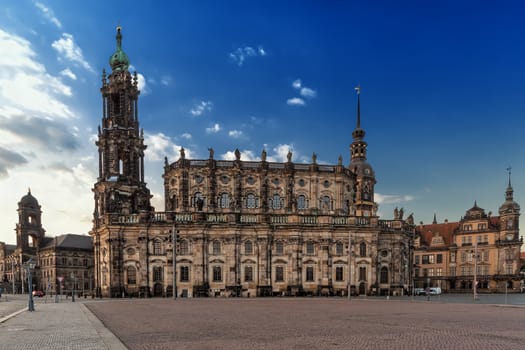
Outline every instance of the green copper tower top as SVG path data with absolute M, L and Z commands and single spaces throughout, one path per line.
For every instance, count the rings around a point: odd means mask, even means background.
M 117 33 L 116 37 L 117 47 L 115 53 L 111 56 L 109 61 L 112 71 L 116 71 L 127 70 L 129 66 L 129 59 L 125 53 L 122 49 L 122 39 L 121 28 L 119 25 L 117 28 Z

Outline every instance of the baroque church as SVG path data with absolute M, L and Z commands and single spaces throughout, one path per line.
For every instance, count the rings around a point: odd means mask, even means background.
M 94 246 L 96 295 L 107 297 L 136 296 L 178 296 L 190 297 L 213 296 L 331 295 L 404 293 L 410 286 L 412 273 L 411 248 L 415 232 L 412 215 L 404 220 L 402 213 L 391 220 L 380 220 L 374 200 L 375 173 L 367 158 L 367 144 L 361 124 L 359 93 L 357 103 L 357 121 L 350 147 L 350 164 L 345 166 L 340 155 L 337 165 L 318 164 L 314 153 L 310 164 L 294 163 L 291 151 L 286 162 L 269 162 L 263 149 L 259 161 L 244 161 L 237 149 L 233 161 L 215 159 L 213 149 L 209 149 L 209 159 L 187 159 L 182 147 L 179 159 L 173 162 L 165 160 L 163 177 L 165 206 L 164 211 L 156 211 L 150 204 L 151 194 L 145 182 L 143 130 L 139 126 L 139 94 L 137 73 L 130 74 L 128 57 L 123 50 L 121 29 L 117 27 L 115 52 L 110 57 L 111 74 L 102 73 L 102 119 L 98 131 L 99 175 L 93 189 L 95 202 L 93 228 L 90 233 Z

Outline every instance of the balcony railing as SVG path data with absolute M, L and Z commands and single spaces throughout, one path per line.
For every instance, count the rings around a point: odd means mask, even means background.
M 383 231 L 402 232 L 412 232 L 414 227 L 405 223 L 400 220 L 379 220 L 375 217 L 353 216 L 337 215 L 310 213 L 306 214 L 290 213 L 256 213 L 229 211 L 231 212 L 206 212 L 188 211 L 186 212 L 158 212 L 150 213 L 146 212 L 126 215 L 112 214 L 101 216 L 97 219 L 97 225 L 129 225 L 159 223 L 174 224 L 197 224 L 201 223 L 214 224 L 235 223 L 247 225 L 263 224 L 280 225 L 297 225 L 358 226 L 377 227 Z

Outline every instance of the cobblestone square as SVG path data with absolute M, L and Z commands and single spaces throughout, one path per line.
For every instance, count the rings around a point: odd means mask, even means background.
M 131 349 L 349 349 L 518 349 L 523 349 L 525 334 L 523 327 L 525 320 L 525 307 L 472 304 L 453 304 L 436 302 L 363 299 L 306 298 L 253 299 L 188 299 L 112 300 L 85 304 L 103 323 Z

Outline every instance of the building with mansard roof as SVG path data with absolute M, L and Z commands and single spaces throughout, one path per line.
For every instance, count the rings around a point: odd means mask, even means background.
M 0 265 L 1 287 L 5 292 L 18 293 L 26 293 L 28 289 L 28 280 L 27 271 L 23 266 L 31 259 L 36 265 L 35 270 L 32 275 L 32 289 L 55 293 L 59 290 L 70 293 L 73 289 L 77 293 L 91 294 L 94 286 L 93 277 L 93 247 L 91 237 L 87 235 L 67 234 L 54 237 L 46 237 L 42 222 L 42 210 L 38 201 L 29 190 L 27 194 L 22 197 L 18 204 L 18 213 L 19 219 L 15 229 L 16 233 L 16 245 L 10 245 L 0 241 Z
M 101 89 L 103 112 L 98 132 L 99 174 L 93 189 L 95 202 L 93 228 L 90 233 L 94 244 L 96 293 L 102 296 L 116 297 L 125 295 L 160 296 L 257 296 L 282 295 L 347 295 L 349 290 L 356 294 L 372 294 L 403 293 L 410 287 L 412 271 L 410 249 L 415 232 L 412 216 L 404 220 L 402 214 L 391 220 L 380 220 L 374 200 L 375 174 L 367 159 L 367 145 L 361 123 L 359 92 L 357 98 L 357 123 L 350 149 L 350 163 L 345 167 L 341 156 L 337 164 L 328 165 L 318 164 L 314 153 L 310 164 L 295 163 L 290 151 L 286 162 L 269 162 L 263 149 L 260 161 L 244 161 L 237 149 L 233 161 L 215 159 L 211 148 L 208 159 L 186 159 L 184 149 L 180 149 L 180 158 L 173 162 L 166 159 L 163 173 L 165 209 L 157 212 L 150 204 L 151 195 L 144 180 L 144 137 L 139 125 L 138 101 L 139 94 L 137 74 L 130 74 L 128 56 L 123 52 L 121 28 L 117 28 L 116 51 L 110 58 L 111 74 L 103 72 Z

